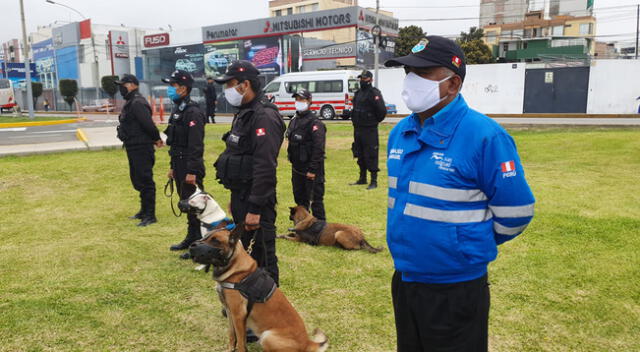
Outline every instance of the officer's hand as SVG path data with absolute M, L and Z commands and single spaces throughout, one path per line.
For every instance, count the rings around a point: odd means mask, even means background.
M 159 140 L 155 142 L 155 146 L 158 148 L 162 148 L 164 145 L 164 141 L 163 143 L 162 139 L 159 139 Z
M 246 217 L 245 218 L 245 228 L 247 231 L 256 230 L 260 228 L 260 215 L 258 214 L 247 213 Z
M 173 179 L 174 177 L 173 169 L 169 169 L 167 176 L 168 178 Z
M 314 173 L 308 172 L 307 171 L 306 177 L 310 180 L 315 180 L 316 175 Z
M 190 184 L 195 186 L 196 184 L 196 176 L 192 174 L 187 174 L 185 179 L 185 183 Z

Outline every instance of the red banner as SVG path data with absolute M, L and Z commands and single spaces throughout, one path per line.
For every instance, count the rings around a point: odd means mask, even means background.
M 81 39 L 91 38 L 91 19 L 86 19 L 86 20 L 79 22 L 80 38 Z

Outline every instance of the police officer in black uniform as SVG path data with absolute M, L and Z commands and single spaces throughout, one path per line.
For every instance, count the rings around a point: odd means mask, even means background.
M 296 114 L 289 124 L 286 134 L 288 141 L 288 157 L 292 165 L 292 183 L 294 198 L 297 205 L 301 205 L 311 210 L 313 215 L 320 220 L 326 220 L 326 216 L 323 202 L 324 190 L 324 169 L 326 128 L 311 109 L 312 95 L 307 89 L 300 89 L 291 96 L 295 98 Z
M 125 74 L 121 80 L 115 81 L 122 96 L 126 101 L 119 116 L 119 125 L 117 129 L 117 136 L 124 143 L 129 163 L 130 179 L 135 190 L 139 192 L 141 205 L 139 212 L 129 218 L 141 220 L 137 225 L 143 227 L 157 222 L 155 214 L 155 202 L 156 190 L 153 178 L 153 168 L 155 161 L 154 143 L 157 147 L 162 147 L 163 143 L 158 130 L 152 119 L 151 108 L 146 99 L 138 92 L 139 80 L 131 74 Z
M 233 119 L 231 130 L 222 137 L 227 147 L 215 163 L 216 177 L 225 188 L 231 190 L 231 211 L 235 223 L 244 223 L 248 233 L 241 239 L 245 249 L 255 240 L 251 255 L 257 262 L 260 267 L 264 267 L 278 284 L 279 278 L 275 243 L 276 199 L 276 179 L 277 158 L 284 138 L 285 124 L 276 106 L 268 102 L 262 94 L 258 69 L 249 61 L 235 61 L 229 66 L 225 75 L 215 80 L 224 86 L 225 99 L 232 105 L 239 108 Z
M 169 124 L 164 133 L 168 136 L 166 142 L 170 147 L 169 153 L 171 161 L 168 177 L 174 180 L 181 200 L 187 199 L 195 191 L 196 185 L 204 191 L 203 180 L 205 176 L 205 168 L 203 159 L 204 145 L 204 124 L 205 116 L 197 103 L 191 100 L 190 95 L 193 84 L 193 78 L 187 71 L 176 70 L 167 78 L 161 79 L 165 83 L 170 84 L 167 91 L 168 96 L 175 104 L 168 122 Z M 175 251 L 188 249 L 189 245 L 201 237 L 200 223 L 195 214 L 187 213 L 188 225 L 187 234 L 183 241 L 170 247 L 170 250 Z M 189 253 L 185 252 L 180 258 L 189 260 Z
M 207 84 L 204 89 L 206 108 L 206 118 L 205 123 L 215 123 L 215 111 L 217 100 L 217 93 L 214 82 L 213 77 L 207 77 Z
M 352 146 L 352 150 L 360 169 L 360 177 L 353 185 L 363 185 L 367 183 L 366 176 L 367 169 L 371 174 L 371 182 L 367 189 L 373 189 L 377 187 L 378 159 L 379 140 L 378 135 L 378 124 L 383 121 L 386 115 L 386 107 L 380 91 L 376 88 L 372 86 L 372 72 L 364 70 L 358 77 L 360 80 L 360 89 L 356 91 L 353 100 L 352 122 L 354 127 L 354 142 Z

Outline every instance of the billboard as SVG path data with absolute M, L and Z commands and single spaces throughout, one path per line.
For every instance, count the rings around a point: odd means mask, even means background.
M 3 68 L 6 67 L 5 77 L 13 81 L 18 81 L 25 80 L 26 76 L 25 63 L 18 63 L 9 62 L 1 64 Z M 31 70 L 31 74 L 32 80 L 37 81 L 37 78 L 35 68 L 35 63 L 30 63 Z
M 146 79 L 154 79 L 168 76 L 177 69 L 187 71 L 195 78 L 203 77 L 205 70 L 203 57 L 204 53 L 204 44 L 195 44 L 192 45 L 146 50 L 145 55 L 147 62 L 149 77 Z
M 212 44 L 208 44 L 204 45 L 204 65 L 205 75 L 214 77 L 223 75 L 225 73 L 228 66 L 231 62 L 241 59 L 241 54 L 240 56 L 241 49 L 240 42 L 236 41 L 229 42 L 223 42 Z
M 143 37 L 143 44 L 145 48 L 149 48 L 162 46 L 166 46 L 170 44 L 170 40 L 169 33 L 158 33 L 160 34 L 147 35 Z
M 32 44 L 33 57 L 36 67 L 37 73 L 40 75 L 55 72 L 55 55 L 54 50 L 53 39 L 49 39 L 36 43 Z
M 278 37 L 265 37 L 243 41 L 244 55 L 243 60 L 251 61 L 262 74 L 280 74 L 280 71 L 282 58 L 280 50 L 280 43 Z
M 357 58 L 356 62 L 358 66 L 369 68 L 373 68 L 374 64 L 374 43 L 372 34 L 368 31 L 359 29 L 357 32 Z M 394 57 L 395 44 L 395 40 L 392 36 L 383 38 L 384 47 L 379 52 L 379 63 L 384 65 L 384 62 Z
M 114 75 L 121 76 L 126 73 L 131 73 L 129 54 L 129 49 L 130 45 L 128 33 L 127 31 L 109 31 L 109 40 L 112 63 L 112 70 Z

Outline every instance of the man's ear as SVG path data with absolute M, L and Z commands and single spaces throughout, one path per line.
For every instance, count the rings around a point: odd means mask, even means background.
M 458 94 L 461 90 L 462 86 L 462 80 L 460 76 L 456 75 L 454 75 L 448 80 L 452 83 L 450 83 L 448 91 L 449 95 L 454 95 Z

